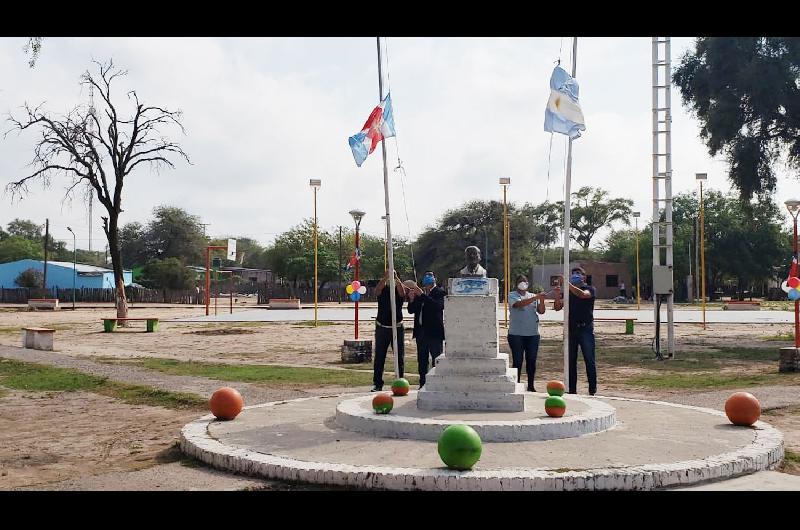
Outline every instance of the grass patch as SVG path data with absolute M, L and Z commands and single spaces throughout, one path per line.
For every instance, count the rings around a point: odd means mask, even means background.
M 173 359 L 141 358 L 130 363 L 172 375 L 184 375 L 229 381 L 260 383 L 265 383 L 277 385 L 303 385 L 326 386 L 364 386 L 372 384 L 372 372 L 363 372 L 351 370 L 335 370 L 322 368 L 300 367 L 292 367 L 276 365 L 237 365 L 171 360 Z M 406 378 L 410 380 L 417 377 L 411 374 L 407 374 Z
M 615 366 L 628 366 L 652 370 L 679 371 L 717 370 L 733 363 L 764 362 L 778 362 L 779 352 L 772 348 L 720 348 L 706 351 L 694 352 L 677 352 L 674 360 L 657 361 L 652 350 L 639 347 L 628 348 L 620 347 L 618 348 L 598 348 L 596 354 L 598 363 Z
M 160 406 L 167 408 L 180 410 L 193 409 L 205 409 L 208 400 L 193 394 L 172 392 L 145 386 L 127 384 L 69 369 L 5 359 L 0 359 L 0 381 L 5 387 L 28 391 L 62 391 L 66 392 L 85 391 L 115 398 L 127 403 L 137 405 Z
M 769 341 L 790 341 L 788 342 L 794 341 L 794 335 L 791 333 L 785 333 L 787 334 L 782 334 L 771 336 L 766 337 L 762 340 Z
M 317 326 L 315 326 L 315 321 L 302 321 L 293 323 L 295 327 L 320 327 L 326 326 L 337 325 L 337 322 L 325 321 L 321 321 L 317 320 Z
M 784 457 L 785 461 L 791 463 L 800 465 L 800 453 L 797 453 L 789 450 L 785 450 L 785 454 Z
M 22 326 L 0 326 L 0 333 L 20 333 L 22 330 Z M 73 329 L 73 326 L 65 324 L 54 324 L 50 325 L 45 325 L 40 327 L 45 327 L 50 329 L 59 330 L 68 330 Z M 23 326 L 25 327 L 32 327 L 30 326 Z
M 635 376 L 625 379 L 626 384 L 645 387 L 658 390 L 671 389 L 716 389 L 735 388 L 773 384 L 797 384 L 796 380 L 784 380 L 780 374 L 738 375 L 724 375 L 712 373 L 666 373 L 664 374 Z

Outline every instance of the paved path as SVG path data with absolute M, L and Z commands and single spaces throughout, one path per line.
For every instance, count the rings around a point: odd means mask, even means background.
M 213 316 L 205 316 L 178 318 L 169 321 L 176 322 L 272 322 L 309 321 L 314 319 L 314 308 L 304 308 L 297 310 L 284 310 L 260 308 Z M 794 322 L 794 313 L 787 311 L 728 311 L 716 310 L 706 312 L 706 322 L 711 323 L 744 323 L 789 324 Z M 594 314 L 595 318 L 636 318 L 638 323 L 654 323 L 654 311 L 650 309 L 644 310 L 626 309 L 595 309 Z M 318 320 L 327 321 L 352 321 L 354 316 L 353 308 L 341 307 L 343 308 L 318 307 Z M 702 312 L 697 310 L 675 310 L 674 315 L 675 323 L 702 323 Z M 373 307 L 359 308 L 359 319 L 363 321 L 374 319 L 377 314 L 377 309 Z M 544 321 L 563 322 L 563 312 L 549 310 L 539 318 Z M 505 314 L 501 305 L 497 312 L 498 320 L 503 320 Z M 666 309 L 661 314 L 662 324 L 667 322 Z M 405 320 L 410 323 L 408 316 L 404 314 Z
M 763 471 L 752 474 L 727 480 L 698 485 L 679 488 L 674 488 L 678 490 L 736 491 L 800 491 L 800 476 L 793 475 L 772 471 Z

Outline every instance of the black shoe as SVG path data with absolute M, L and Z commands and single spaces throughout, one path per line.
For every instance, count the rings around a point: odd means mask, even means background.
M 377 387 L 377 386 L 373 388 L 372 388 L 370 392 L 381 392 L 383 390 L 382 387 Z
M 531 386 L 528 386 L 527 389 L 528 392 L 536 392 L 535 388 Z

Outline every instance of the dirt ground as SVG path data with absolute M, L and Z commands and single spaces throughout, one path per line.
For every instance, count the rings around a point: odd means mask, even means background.
M 201 415 L 203 411 L 179 411 L 158 407 L 130 405 L 112 398 L 84 392 L 32 392 L 0 389 L 0 489 L 273 489 L 298 488 L 212 471 L 182 457 L 174 446 L 183 425 Z M 341 368 L 340 347 L 344 339 L 353 338 L 353 324 L 339 323 L 315 328 L 293 323 L 169 323 L 168 319 L 205 314 L 202 307 L 187 306 L 133 307 L 130 316 L 154 316 L 163 320 L 157 333 L 145 334 L 143 321 L 112 334 L 103 333 L 100 319 L 114 314 L 113 308 L 81 308 L 77 311 L 29 312 L 7 307 L 0 308 L 0 345 L 19 347 L 21 326 L 46 326 L 56 328 L 55 353 L 72 360 L 103 361 L 148 357 L 243 364 L 271 364 Z M 792 325 L 760 325 L 711 324 L 705 332 L 699 325 L 679 324 L 675 326 L 677 350 L 701 351 L 713 347 L 776 348 L 790 343 L 766 339 L 792 333 Z M 654 325 L 637 324 L 634 336 L 625 335 L 623 322 L 604 322 L 596 324 L 601 394 L 685 402 L 687 393 L 632 388 L 613 382 L 636 368 L 603 366 L 602 348 L 623 347 L 650 348 Z M 763 391 L 765 408 L 773 408 L 763 418 L 785 432 L 787 448 L 800 453 L 800 387 L 792 386 Z M 543 339 L 537 379 L 561 378 L 560 345 L 561 325 L 547 322 L 540 327 Z M 719 408 L 730 391 L 692 394 L 691 403 Z M 269 388 L 267 393 L 272 400 L 298 397 L 297 389 Z M 408 335 L 406 367 L 409 372 L 416 373 L 416 348 Z M 361 322 L 360 334 L 367 339 L 373 335 L 372 325 Z M 205 396 L 210 382 L 197 378 L 197 393 Z M 757 369 L 776 372 L 777 362 Z M 501 339 L 501 351 L 509 351 L 506 342 Z M 184 376 L 181 388 L 192 385 Z

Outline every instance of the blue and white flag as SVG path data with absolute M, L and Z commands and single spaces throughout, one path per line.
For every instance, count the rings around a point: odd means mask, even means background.
M 350 137 L 348 141 L 357 165 L 360 167 L 366 159 L 375 149 L 379 142 L 387 138 L 395 136 L 395 129 L 390 94 L 387 94 L 383 101 L 374 109 L 365 123 L 361 131 Z
M 580 137 L 580 131 L 586 130 L 583 114 L 578 102 L 579 85 L 561 66 L 555 66 L 550 81 L 551 92 L 545 113 L 544 131 L 549 132 L 555 132 L 567 135 L 572 139 Z

